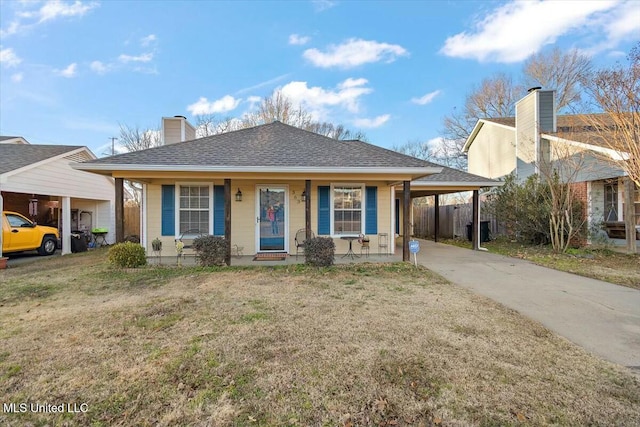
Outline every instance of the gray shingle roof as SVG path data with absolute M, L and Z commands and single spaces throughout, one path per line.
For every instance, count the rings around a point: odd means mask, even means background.
M 499 184 L 499 181 L 472 174 L 459 170 L 444 166 L 440 173 L 423 177 L 413 181 L 415 185 L 427 184 L 450 183 L 454 183 L 462 185 L 468 183 L 481 184 L 485 184 L 488 186 L 493 186 Z
M 357 140 L 337 140 L 278 122 L 207 137 L 89 161 L 85 164 L 94 164 L 125 165 L 190 166 L 259 167 L 326 167 L 343 168 L 358 167 L 409 168 L 440 167 L 438 165 Z
M 21 168 L 25 166 L 45 160 L 83 147 L 79 146 L 55 145 L 50 145 L 0 144 L 0 174 Z

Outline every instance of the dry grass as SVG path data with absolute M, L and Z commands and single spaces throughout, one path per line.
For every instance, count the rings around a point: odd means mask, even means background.
M 0 402 L 88 403 L 89 412 L 74 414 L 0 414 L 1 425 L 85 425 L 340 426 L 517 425 L 638 425 L 640 421 L 640 383 L 624 370 L 594 357 L 518 314 L 454 286 L 424 269 L 417 270 L 408 265 L 352 266 L 316 271 L 302 267 L 216 270 L 186 269 L 147 269 L 121 272 L 109 270 L 95 253 L 31 267 L 0 272 L 0 385 Z
M 491 252 L 527 260 L 539 265 L 604 281 L 633 288 L 640 289 L 640 254 L 628 254 L 604 248 L 569 249 L 565 254 L 554 254 L 550 246 L 528 245 L 500 238 L 481 245 Z M 467 241 L 449 239 L 441 242 L 463 247 L 471 248 L 471 243 Z

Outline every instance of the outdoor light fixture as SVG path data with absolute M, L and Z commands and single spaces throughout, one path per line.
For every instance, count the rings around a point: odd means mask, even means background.
M 301 197 L 302 202 L 305 202 L 307 197 L 306 190 L 303 190 Z
M 235 194 L 235 199 L 237 202 L 241 202 L 242 200 L 242 193 L 238 187 L 238 191 Z

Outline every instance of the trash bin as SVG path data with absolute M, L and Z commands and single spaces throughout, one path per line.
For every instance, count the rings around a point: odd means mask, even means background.
M 80 234 L 72 233 L 71 236 L 71 253 L 86 252 L 87 250 L 87 243 L 84 234 Z
M 482 243 L 490 241 L 490 237 L 489 236 L 490 232 L 489 227 L 489 221 L 480 221 L 480 242 Z M 466 226 L 467 235 L 468 241 L 472 241 L 472 230 L 473 228 L 472 223 L 468 223 Z
M 484 243 L 485 242 L 489 242 L 490 240 L 489 233 L 490 235 L 489 225 L 489 221 L 480 221 L 480 241 Z

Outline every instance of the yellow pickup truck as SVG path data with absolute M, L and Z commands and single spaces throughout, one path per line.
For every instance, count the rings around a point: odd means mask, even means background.
M 56 251 L 59 238 L 59 233 L 57 229 L 52 227 L 36 225 L 25 217 L 18 213 L 9 211 L 2 211 L 2 250 L 3 254 L 33 250 L 37 250 L 40 255 L 51 255 Z

